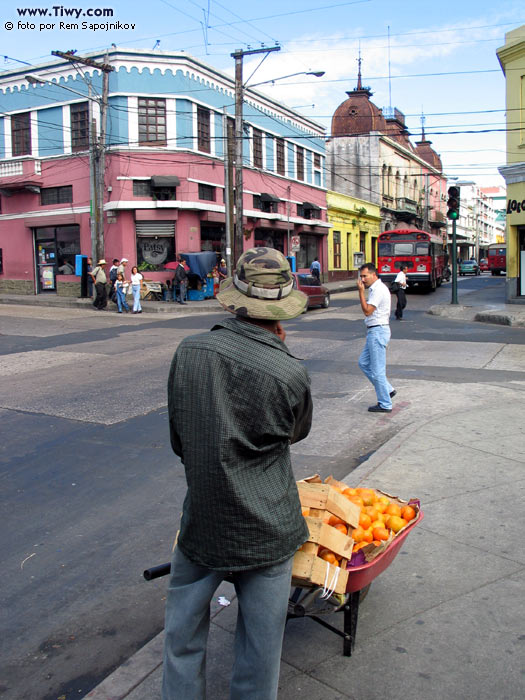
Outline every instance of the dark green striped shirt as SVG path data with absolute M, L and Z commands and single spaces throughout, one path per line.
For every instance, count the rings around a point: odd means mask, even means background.
M 184 464 L 188 489 L 185 499 L 178 543 L 182 553 L 195 563 L 211 569 L 233 571 L 271 565 L 287 559 L 307 540 L 308 532 L 301 510 L 290 458 L 290 444 L 305 438 L 311 428 L 312 408 L 309 377 L 305 369 L 275 334 L 237 318 L 222 320 L 208 332 L 183 339 L 174 356 L 168 381 L 168 402 L 172 448 Z

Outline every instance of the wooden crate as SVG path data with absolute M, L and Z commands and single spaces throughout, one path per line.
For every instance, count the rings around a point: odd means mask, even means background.
M 292 574 L 292 585 L 301 586 L 328 586 L 332 585 L 335 593 L 344 593 L 346 589 L 349 571 L 344 568 L 337 567 L 323 560 L 314 554 L 308 553 L 300 550 L 294 555 Z M 337 572 L 338 572 L 337 584 L 332 583 Z
M 360 508 L 350 501 L 344 496 L 329 485 L 321 483 L 314 483 L 306 481 L 299 481 L 297 484 L 301 505 L 306 508 L 310 508 L 310 515 L 323 519 L 325 511 L 340 518 L 354 529 L 359 524 Z

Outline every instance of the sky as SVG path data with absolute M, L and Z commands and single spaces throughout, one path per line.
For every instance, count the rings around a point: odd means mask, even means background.
M 404 113 L 413 142 L 420 139 L 423 114 L 426 135 L 441 156 L 446 176 L 474 181 L 483 186 L 505 184 L 496 167 L 505 164 L 505 81 L 495 51 L 504 44 L 505 33 L 525 24 L 525 6 L 522 0 L 507 0 L 504 4 L 486 0 L 441 0 L 436 3 L 423 3 L 412 0 L 263 0 L 169 0 L 57 0 L 15 0 L 0 7 L 0 71 L 15 68 L 23 63 L 36 64 L 50 61 L 52 50 L 85 52 L 102 50 L 114 44 L 120 47 L 176 51 L 182 50 L 233 76 L 233 51 L 280 45 L 280 51 L 244 58 L 244 80 L 249 84 L 278 79 L 258 88 L 323 125 L 329 135 L 332 113 L 347 98 L 346 91 L 356 88 L 359 54 L 362 60 L 362 84 L 371 88 L 373 102 L 379 107 L 396 107 Z M 46 18 L 20 14 L 27 8 L 48 9 Z M 301 75 L 280 80 L 285 75 L 324 70 L 323 78 Z M 79 28 L 60 28 L 60 24 L 79 24 Z M 99 17 L 83 16 L 93 9 Z M 110 10 L 112 16 L 100 16 L 103 10 Z M 116 29 L 106 25 L 120 23 Z

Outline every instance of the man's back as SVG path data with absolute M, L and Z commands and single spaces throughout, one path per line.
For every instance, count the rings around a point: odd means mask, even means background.
M 210 332 L 184 339 L 175 355 L 170 372 L 168 396 L 172 447 L 184 462 L 188 487 L 178 544 L 185 555 L 197 563 L 211 568 L 231 570 L 265 566 L 289 557 L 307 538 L 290 461 L 289 444 L 305 438 L 310 428 L 312 407 L 307 373 L 298 361 L 289 354 L 284 343 L 268 331 L 238 319 L 225 319 Z

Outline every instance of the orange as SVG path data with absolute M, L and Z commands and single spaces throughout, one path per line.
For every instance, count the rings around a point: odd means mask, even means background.
M 389 503 L 383 503 L 381 499 L 377 499 L 379 500 L 374 504 L 374 508 L 380 513 L 384 513 Z
M 331 564 L 335 565 L 339 564 L 335 556 L 332 552 L 327 551 L 321 555 L 321 557 L 324 561 L 328 561 Z
M 385 526 L 383 520 L 377 519 L 371 523 L 371 527 L 373 531 L 376 528 L 382 528 Z
M 329 519 L 328 520 L 328 524 L 335 527 L 337 525 L 345 525 L 345 522 L 340 518 L 334 515 L 330 515 Z
M 401 507 L 397 504 L 392 503 L 387 506 L 386 513 L 389 515 L 401 516 Z
M 305 516 L 309 516 L 309 508 L 302 508 L 302 515 Z
M 373 536 L 372 529 L 366 529 L 364 533 L 363 541 L 367 543 L 372 542 L 373 538 Z
M 356 505 L 357 505 L 362 508 L 364 505 L 363 499 L 361 497 L 356 495 L 357 496 L 349 496 L 348 499 L 353 503 Z
M 355 552 L 364 547 L 368 544 L 367 542 L 363 541 L 364 542 L 357 543 L 353 546 L 353 550 L 351 551 Z
M 416 512 L 414 508 L 412 506 L 408 505 L 402 508 L 401 516 L 407 521 L 411 520 L 416 516 Z
M 349 487 L 344 489 L 343 488 L 342 494 L 346 496 L 353 496 L 357 495 L 357 492 L 355 488 L 351 488 Z
M 360 516 L 359 521 L 359 525 L 365 529 L 365 530 L 369 528 L 371 524 L 372 520 L 370 516 L 366 513 L 362 512 Z
M 352 531 L 351 536 L 356 542 L 360 542 L 364 539 L 365 533 L 364 529 L 361 527 L 357 527 Z
M 348 530 L 345 524 L 338 524 L 333 527 L 338 530 L 343 533 L 342 534 L 346 535 L 348 534 Z
M 376 546 L 378 546 L 382 543 L 381 542 L 380 540 L 373 540 L 372 543 L 373 544 Z
M 356 488 L 357 492 L 362 499 L 365 506 L 373 505 L 377 499 L 375 492 L 371 489 L 367 488 Z
M 383 527 L 377 527 L 373 529 L 373 534 L 374 540 L 387 540 L 389 537 L 389 533 L 387 529 Z
M 407 522 L 405 519 L 399 516 L 392 515 L 388 519 L 387 524 L 390 529 L 397 533 L 406 526 Z
M 369 515 L 372 521 L 377 519 L 379 512 L 375 506 L 376 505 L 372 506 L 365 506 L 363 510 L 364 510 L 365 513 Z

